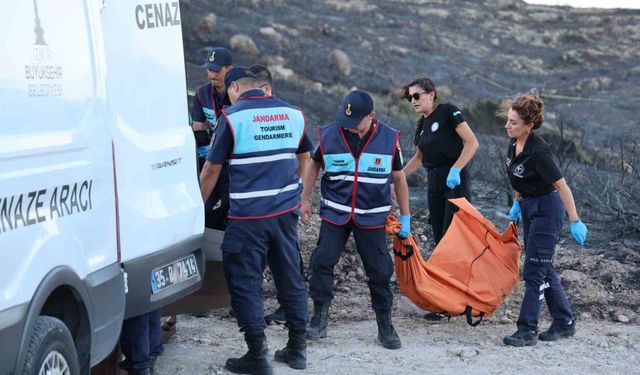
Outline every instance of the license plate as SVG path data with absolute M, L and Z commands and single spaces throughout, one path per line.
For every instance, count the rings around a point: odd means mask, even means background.
M 167 288 L 198 276 L 199 273 L 195 257 L 193 254 L 183 258 L 182 258 L 164 266 L 157 268 L 152 271 L 151 278 L 152 293 L 156 293 Z

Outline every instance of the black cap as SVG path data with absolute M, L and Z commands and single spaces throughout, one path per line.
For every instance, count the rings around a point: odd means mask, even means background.
M 228 88 L 232 82 L 247 77 L 256 79 L 256 75 L 248 68 L 243 66 L 236 66 L 231 69 L 225 74 L 225 78 L 224 80 L 225 84 L 225 88 Z
M 230 50 L 226 48 L 222 47 L 217 47 L 209 51 L 202 66 L 204 68 L 218 72 L 223 66 L 227 66 L 232 65 L 232 55 Z
M 373 100 L 367 92 L 359 90 L 355 90 L 348 94 L 344 99 L 341 107 L 338 111 L 336 117 L 336 123 L 340 126 L 346 128 L 356 128 L 363 118 L 373 112 L 374 106 Z

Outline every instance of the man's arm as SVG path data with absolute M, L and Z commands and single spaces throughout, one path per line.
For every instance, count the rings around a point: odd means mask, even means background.
M 298 162 L 298 168 L 297 173 L 300 178 L 304 178 L 305 169 L 311 157 L 311 152 L 314 148 L 312 143 L 305 131 L 305 133 L 296 151 L 296 155 Z
M 221 172 L 222 166 L 232 150 L 233 144 L 233 137 L 223 116 L 218 121 L 213 137 L 210 150 L 200 175 L 200 180 L 201 192 L 203 196 L 203 200 L 206 201 L 214 188 Z
M 303 191 L 301 197 L 301 209 L 302 215 L 301 220 L 304 224 L 308 224 L 312 214 L 311 204 L 309 198 L 314 186 L 318 176 L 322 164 L 312 159 L 307 165 L 303 180 Z
M 304 152 L 302 153 L 296 154 L 296 157 L 298 161 L 298 166 L 297 173 L 300 178 L 304 178 L 304 174 L 306 170 L 307 165 L 309 162 L 311 155 L 310 157 L 310 152 Z
M 405 177 L 415 172 L 418 168 L 422 167 L 422 153 L 417 147 L 414 155 L 403 169 L 405 176 Z
M 201 172 L 200 177 L 200 186 L 202 198 L 206 203 L 206 201 L 213 190 L 216 184 L 220 174 L 222 168 L 222 164 L 214 164 L 209 161 L 206 161 Z
M 206 119 L 204 114 L 202 102 L 200 100 L 198 92 L 196 92 L 196 95 L 194 95 L 192 111 L 191 115 L 192 121 L 192 129 L 195 133 L 195 131 L 204 130 L 208 130 L 208 125 L 207 127 Z
M 193 121 L 192 123 L 192 127 L 193 131 L 205 130 L 205 132 L 209 128 L 205 122 Z
M 401 170 L 397 171 L 392 171 L 392 176 L 394 183 L 394 188 L 400 209 L 401 215 L 410 215 L 409 202 L 409 191 L 408 186 L 404 172 Z

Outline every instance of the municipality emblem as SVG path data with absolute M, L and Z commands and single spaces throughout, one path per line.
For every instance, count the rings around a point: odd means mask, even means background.
M 431 126 L 431 130 L 432 132 L 436 132 L 439 128 L 439 124 L 438 122 L 434 122 Z
M 524 170 L 524 166 L 521 164 L 518 165 L 514 167 L 513 172 L 514 176 L 522 178 L 523 176 Z

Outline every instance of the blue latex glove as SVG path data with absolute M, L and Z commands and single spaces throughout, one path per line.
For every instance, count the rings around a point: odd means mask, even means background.
M 583 245 L 586 239 L 588 231 L 586 226 L 581 220 L 577 220 L 570 223 L 570 229 L 573 236 L 575 240 L 578 244 Z
M 461 183 L 460 174 L 460 169 L 455 167 L 452 167 L 447 177 L 446 183 L 449 188 L 453 189 Z
M 512 221 L 520 221 L 521 219 L 521 210 L 519 202 L 519 200 L 514 200 L 513 204 L 509 212 L 509 215 Z
M 197 148 L 197 153 L 199 157 L 206 158 L 210 150 L 210 146 L 208 145 L 204 145 L 206 146 L 201 146 Z
M 399 216 L 399 221 L 402 225 L 401 229 L 398 233 L 398 236 L 403 239 L 407 238 L 409 236 L 410 232 L 410 215 L 403 215 Z

